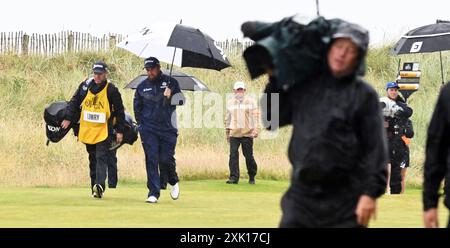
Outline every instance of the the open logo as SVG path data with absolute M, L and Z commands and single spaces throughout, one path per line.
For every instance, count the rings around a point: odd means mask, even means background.
M 411 47 L 410 53 L 415 53 L 420 52 L 421 49 L 423 44 L 423 41 L 417 41 L 419 42 L 414 42 Z

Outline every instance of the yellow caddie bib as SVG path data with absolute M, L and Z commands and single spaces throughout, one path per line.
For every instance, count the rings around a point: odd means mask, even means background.
M 96 144 L 101 142 L 107 139 L 108 135 L 108 121 L 111 115 L 111 112 L 109 102 L 107 95 L 107 89 L 109 85 L 109 81 L 101 92 L 94 94 L 89 90 L 85 98 L 82 103 L 82 107 L 80 121 L 80 125 L 78 137 L 80 141 L 86 144 Z

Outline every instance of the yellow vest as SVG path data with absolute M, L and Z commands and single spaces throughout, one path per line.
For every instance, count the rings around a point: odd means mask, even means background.
M 96 144 L 101 142 L 107 139 L 108 135 L 108 121 L 111 115 L 111 112 L 109 102 L 107 95 L 107 89 L 109 85 L 109 81 L 101 92 L 94 94 L 89 90 L 85 98 L 82 103 L 82 107 L 80 121 L 80 125 L 78 137 L 80 141 L 86 144 Z

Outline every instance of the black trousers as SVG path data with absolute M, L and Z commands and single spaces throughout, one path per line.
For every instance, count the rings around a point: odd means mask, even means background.
M 86 149 L 89 155 L 89 163 L 91 184 L 91 188 L 96 184 L 100 184 L 105 190 L 105 183 L 107 176 L 108 167 L 112 168 L 109 172 L 109 182 L 117 184 L 117 165 L 116 150 L 109 151 L 110 141 L 110 137 L 104 141 L 93 145 L 86 144 Z
M 117 185 L 118 181 L 118 177 L 117 158 L 117 149 L 116 149 L 109 152 L 108 160 L 107 171 L 108 187 L 111 188 L 115 188 Z
M 166 189 L 169 178 L 168 174 L 167 167 L 159 165 L 160 179 L 161 189 Z
M 233 180 L 239 181 L 240 174 L 239 167 L 239 152 L 238 150 L 240 145 L 242 145 L 242 151 L 245 158 L 248 174 L 250 178 L 254 178 L 257 173 L 257 165 L 253 155 L 253 138 L 248 137 L 244 137 L 240 138 L 230 137 L 230 155 L 229 159 L 230 179 Z
M 351 200 L 347 200 L 345 195 L 337 193 L 338 194 L 332 196 L 333 200 L 328 199 L 321 196 L 317 197 L 310 194 L 300 196 L 303 202 L 301 203 L 297 202 L 288 192 L 283 196 L 281 201 L 282 217 L 279 226 L 281 228 L 365 228 L 357 223 L 357 219 L 354 207 L 349 207 L 357 204 Z M 345 207 L 338 210 L 340 211 L 331 211 L 328 209 L 334 209 L 333 205 L 343 206 Z
M 389 159 L 391 166 L 390 184 L 390 188 L 391 194 L 400 194 L 402 189 L 402 188 L 401 181 L 402 183 L 401 170 L 402 170 L 401 165 L 404 160 L 404 156 L 405 152 L 404 144 L 403 144 L 399 142 L 404 142 L 400 140 L 394 140 L 396 141 L 389 142 Z
M 169 185 L 175 185 L 179 180 L 176 170 L 176 162 L 174 157 L 177 140 L 177 134 L 170 132 L 164 132 L 144 131 L 140 131 L 142 143 L 144 149 L 146 162 L 147 180 L 147 186 L 149 190 L 148 196 L 154 196 L 159 199 L 161 186 L 160 170 L 163 170 L 163 174 L 167 176 Z

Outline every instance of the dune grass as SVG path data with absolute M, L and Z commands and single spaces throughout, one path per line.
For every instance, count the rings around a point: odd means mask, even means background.
M 127 111 L 133 113 L 132 102 L 134 91 L 122 88 L 137 75 L 143 73 L 141 59 L 121 50 L 115 50 L 108 53 L 63 54 L 55 57 L 0 55 L 0 130 L 0 185 L 32 186 L 37 185 L 63 186 L 68 185 L 80 185 L 88 179 L 87 154 L 83 145 L 76 140 L 70 132 L 60 143 L 46 147 L 45 128 L 43 118 L 43 110 L 50 103 L 57 100 L 68 100 L 82 80 L 89 76 L 91 64 L 100 58 L 110 65 L 110 78 L 121 90 L 123 100 Z M 228 170 L 228 145 L 226 141 L 224 129 L 220 127 L 212 128 L 180 128 L 176 157 L 181 177 L 185 179 L 202 179 L 225 178 Z M 256 140 L 255 145 L 255 154 L 260 167 L 259 174 L 261 178 L 274 179 L 287 179 L 290 165 L 285 155 L 290 128 L 281 131 L 279 138 L 270 140 Z M 219 93 L 224 95 L 230 92 L 232 83 L 237 80 L 249 81 L 243 63 L 240 59 L 234 58 L 234 67 L 221 72 L 192 69 L 182 69 L 207 83 L 212 92 L 204 95 Z M 145 180 L 144 154 L 139 140 L 134 146 L 125 146 L 118 151 L 119 167 L 121 178 L 132 180 Z M 249 92 L 258 93 L 264 84 L 262 79 L 249 84 Z M 192 92 L 186 92 L 187 97 L 194 97 Z M 200 111 L 207 112 L 207 106 Z
M 53 101 L 70 99 L 78 84 L 90 74 L 90 65 L 99 58 L 105 60 L 111 67 L 110 79 L 120 88 L 127 112 L 133 113 L 132 102 L 134 91 L 122 88 L 136 76 L 143 73 L 141 59 L 119 49 L 106 53 L 63 54 L 55 57 L 0 55 L 0 227 L 277 227 L 281 213 L 278 202 L 288 186 L 290 165 L 286 155 L 291 131 L 290 127 L 282 128 L 275 139 L 256 139 L 255 144 L 255 155 L 259 168 L 256 186 L 251 186 L 245 183 L 238 185 L 225 185 L 224 180 L 228 174 L 228 149 L 223 128 L 180 128 L 176 157 L 178 172 L 182 180 L 182 195 L 178 201 L 172 201 L 164 191 L 160 203 L 154 207 L 143 203 L 147 192 L 144 184 L 146 177 L 143 151 L 139 141 L 133 146 L 125 146 L 118 151 L 120 187 L 115 190 L 108 190 L 105 199 L 100 201 L 90 198 L 87 186 L 89 180 L 87 154 L 84 147 L 71 134 L 59 143 L 45 147 L 46 140 L 43 117 L 44 108 Z M 383 196 L 379 202 L 378 219 L 370 225 L 376 227 L 422 227 L 422 215 L 420 190 L 426 132 L 438 93 L 441 81 L 438 55 L 432 54 L 401 57 L 403 61 L 416 61 L 421 63 L 422 75 L 421 89 L 412 95 L 409 101 L 414 110 L 413 121 L 416 135 L 411 144 L 411 167 L 409 171 L 409 187 L 407 194 L 398 196 Z M 234 67 L 219 72 L 186 68 L 180 70 L 194 75 L 207 84 L 213 93 L 225 94 L 231 92 L 232 82 L 239 80 L 247 82 L 249 93 L 260 94 L 268 78 L 250 81 L 243 60 L 235 53 L 230 58 Z M 385 82 L 396 80 L 398 58 L 388 55 L 390 46 L 370 49 L 367 60 L 368 69 L 365 79 L 383 96 Z M 440 207 L 441 226 L 447 223 L 447 211 Z M 242 181 L 246 181 L 244 159 L 240 156 Z M 443 53 L 444 68 L 450 68 L 448 53 Z M 188 97 L 195 98 L 193 93 L 187 92 Z
M 0 55 L 0 185 L 27 186 L 43 185 L 54 186 L 80 185 L 88 180 L 87 156 L 84 146 L 75 140 L 71 132 L 61 143 L 45 146 L 46 141 L 43 117 L 44 108 L 50 103 L 57 100 L 68 100 L 82 80 L 89 76 L 91 64 L 98 59 L 104 59 L 111 67 L 110 79 L 120 88 L 127 112 L 133 113 L 132 102 L 134 91 L 122 88 L 132 79 L 143 72 L 141 59 L 122 50 L 113 50 L 106 53 L 67 53 L 53 57 L 31 56 L 24 57 L 11 54 Z M 182 128 L 179 136 L 176 156 L 180 175 L 184 179 L 214 179 L 225 178 L 228 170 L 228 145 L 222 128 Z M 403 56 L 402 61 L 420 61 L 423 74 L 420 90 L 411 96 L 409 103 L 414 108 L 413 122 L 415 127 L 416 135 L 411 144 L 411 166 L 409 180 L 411 185 L 421 185 L 426 131 L 437 96 L 440 85 L 440 72 L 438 56 L 434 54 Z M 292 128 L 282 128 L 275 139 L 258 139 L 255 143 L 255 154 L 259 167 L 260 178 L 281 180 L 289 178 L 290 166 L 286 154 Z M 233 54 L 229 56 L 233 66 L 220 72 L 200 69 L 185 68 L 179 69 L 195 76 L 207 84 L 213 93 L 225 94 L 231 92 L 232 83 L 238 80 L 247 82 L 249 93 L 261 93 L 268 78 L 262 77 L 253 81 L 249 79 L 245 64 L 240 55 Z M 389 46 L 370 49 L 367 60 L 367 71 L 366 80 L 377 90 L 380 95 L 384 95 L 384 86 L 386 82 L 395 80 L 397 68 L 398 58 L 389 55 Z M 121 179 L 143 181 L 145 177 L 143 152 L 139 140 L 134 146 L 121 148 L 118 154 Z M 444 68 L 450 68 L 448 52 L 443 54 Z M 193 98 L 194 94 L 188 91 L 186 95 Z M 449 69 L 445 76 L 449 78 Z M 202 113 L 208 110 L 206 105 Z M 185 110 L 180 107 L 178 112 Z

